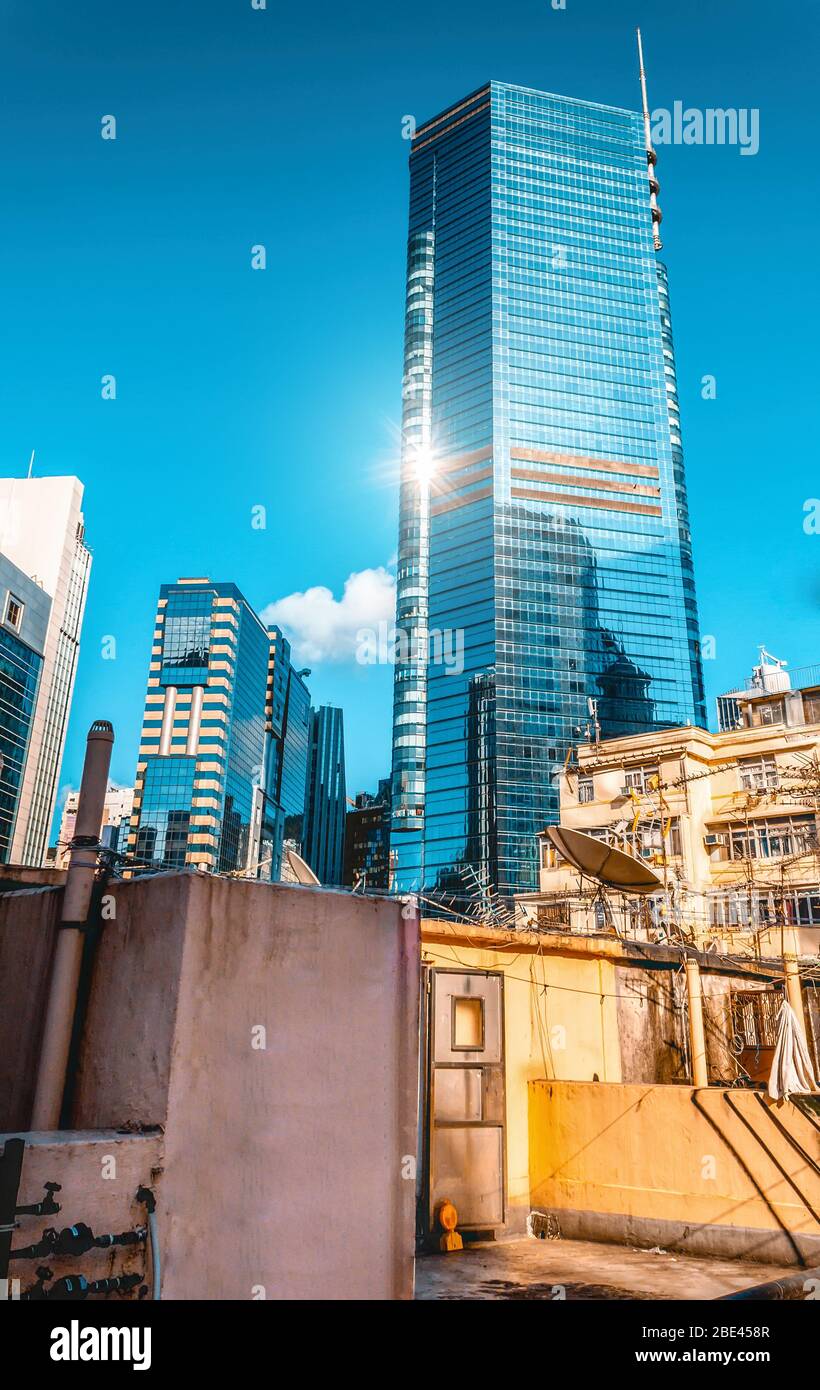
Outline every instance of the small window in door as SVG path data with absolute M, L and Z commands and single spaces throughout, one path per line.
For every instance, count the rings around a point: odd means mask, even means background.
M 484 999 L 480 997 L 466 996 L 452 996 L 452 1038 L 451 1047 L 453 1051 L 481 1051 L 484 1046 Z

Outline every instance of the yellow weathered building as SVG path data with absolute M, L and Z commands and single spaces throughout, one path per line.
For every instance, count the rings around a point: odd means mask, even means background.
M 644 903 L 596 896 L 595 885 L 560 858 L 545 831 L 541 836 L 540 893 L 520 899 L 524 917 L 545 926 L 586 931 L 611 927 L 652 940 L 681 939 L 699 947 L 769 958 L 788 952 L 816 959 L 820 945 L 820 853 L 818 849 L 818 807 L 820 803 L 820 685 L 772 690 L 762 686 L 729 696 L 736 726 L 715 734 L 690 726 L 582 744 L 560 780 L 560 821 L 563 826 L 595 836 L 644 860 L 655 870 L 665 889 Z

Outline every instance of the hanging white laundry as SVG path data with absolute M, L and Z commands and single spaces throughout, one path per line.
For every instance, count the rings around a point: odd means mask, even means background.
M 794 1012 L 789 1003 L 784 998 L 778 1017 L 778 1032 L 767 1091 L 774 1100 L 787 1099 L 793 1094 L 805 1094 L 818 1089 L 806 1043 Z

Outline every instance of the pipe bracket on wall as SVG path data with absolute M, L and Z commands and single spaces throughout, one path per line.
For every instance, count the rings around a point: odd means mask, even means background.
M 6 1139 L 0 1159 L 0 1279 L 7 1279 L 12 1235 L 16 1225 L 15 1219 L 17 1206 L 17 1201 L 25 1144 L 23 1138 L 15 1137 Z
M 54 1193 L 61 1190 L 61 1184 L 54 1182 L 45 1182 L 44 1187 L 46 1195 L 39 1203 L 16 1207 L 16 1215 L 42 1216 L 60 1213 L 61 1205 L 54 1200 Z

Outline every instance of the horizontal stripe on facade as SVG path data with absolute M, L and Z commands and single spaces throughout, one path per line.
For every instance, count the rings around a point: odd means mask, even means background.
M 442 494 L 451 493 L 459 489 L 493 477 L 493 467 L 490 466 L 451 480 L 448 484 L 442 486 Z M 438 493 L 431 505 L 435 505 L 440 499 Z
M 555 503 L 575 508 L 588 507 L 605 510 L 662 517 L 662 508 L 645 504 L 633 503 L 618 499 L 593 498 L 513 487 L 510 494 L 513 499 Z
M 606 460 L 585 456 L 577 456 L 566 454 L 511 446 L 510 453 L 511 460 L 558 464 L 595 471 L 613 472 L 642 477 L 659 479 L 659 472 L 657 466 L 631 463 L 615 460 Z
M 541 481 L 574 488 L 596 488 L 602 490 L 625 493 L 631 495 L 642 495 L 660 498 L 660 487 L 643 484 L 622 482 L 601 478 L 568 475 L 531 469 L 511 468 L 511 478 L 524 481 Z
M 459 118 L 419 143 L 414 145 L 411 151 L 411 157 L 430 144 L 446 135 L 481 112 L 489 109 L 491 102 L 488 100 Z
M 438 515 L 492 496 L 493 491 L 492 487 L 486 487 L 459 497 L 431 505 L 431 515 Z
M 489 95 L 490 91 L 489 86 L 475 92 L 440 115 L 426 122 L 417 130 L 415 138 L 419 138 L 435 128 L 449 121 L 461 111 L 465 110 L 474 103 Z

